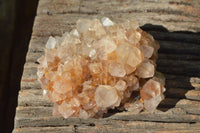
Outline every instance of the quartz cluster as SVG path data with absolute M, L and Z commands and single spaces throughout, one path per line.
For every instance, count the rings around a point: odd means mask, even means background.
M 53 115 L 61 115 L 65 118 L 77 116 L 81 118 L 96 117 L 102 117 L 108 110 L 108 109 L 121 108 L 138 113 L 142 110 L 146 110 L 153 112 L 164 97 L 163 92 L 165 91 L 163 79 L 163 76 L 155 73 L 156 62 L 159 45 L 151 35 L 140 29 L 138 24 L 136 22 L 129 20 L 124 21 L 123 23 L 117 24 L 112 21 L 108 18 L 102 18 L 102 20 L 94 19 L 93 20 L 81 19 L 77 21 L 75 29 L 68 33 L 64 33 L 61 37 L 50 37 L 46 44 L 45 55 L 38 59 L 39 63 L 37 75 L 43 89 L 46 94 L 54 105 Z

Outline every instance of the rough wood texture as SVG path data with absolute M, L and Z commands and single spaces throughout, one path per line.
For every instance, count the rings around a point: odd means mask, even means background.
M 178 133 L 200 132 L 200 45 L 200 0 L 143 0 L 143 2 L 127 0 L 71 0 L 40 0 L 34 25 L 28 53 L 21 83 L 21 90 L 18 99 L 18 106 L 16 110 L 14 133 L 24 133 L 28 132 L 32 133 L 39 132 L 56 132 L 60 133 L 67 132 L 128 132 L 152 132 L 157 133 L 161 132 Z M 165 74 L 166 78 L 166 88 L 167 86 L 166 98 L 159 106 L 155 113 L 151 114 L 145 111 L 139 114 L 134 114 L 130 112 L 118 112 L 111 110 L 104 118 L 98 119 L 90 119 L 86 120 L 82 119 L 74 118 L 65 119 L 61 117 L 52 116 L 52 106 L 47 97 L 42 97 L 42 91 L 38 82 L 36 74 L 38 64 L 37 60 L 43 53 L 43 49 L 47 40 L 50 35 L 54 36 L 59 35 L 66 31 L 70 30 L 74 27 L 75 23 L 78 18 L 100 18 L 106 16 L 118 22 L 128 18 L 138 21 L 142 28 L 152 34 L 156 40 L 158 40 L 161 46 L 159 51 L 158 70 Z

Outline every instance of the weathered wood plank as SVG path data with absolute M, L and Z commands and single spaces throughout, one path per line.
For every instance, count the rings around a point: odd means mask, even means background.
M 175 88 L 171 88 L 167 90 L 166 95 L 167 97 L 180 98 L 185 98 L 193 100 L 199 100 L 200 102 L 200 91 L 192 90 L 188 90 Z
M 89 0 L 85 1 L 77 0 L 58 0 L 60 1 L 52 0 L 43 0 L 41 1 L 40 1 L 38 10 L 37 14 L 39 15 L 44 14 L 55 14 L 76 13 L 80 13 L 95 14 L 99 14 L 103 13 L 104 14 L 124 12 L 144 12 L 142 13 L 151 12 L 158 12 L 170 14 L 180 14 L 188 16 L 195 16 L 199 15 L 198 7 L 196 8 L 193 6 L 196 4 L 198 5 L 198 2 L 194 3 L 195 2 L 188 2 L 177 0 L 172 1 L 170 0 L 160 1 L 162 0 L 153 1 L 145 0 L 142 2 L 138 1 L 134 1 L 124 0 L 123 1 L 115 0 L 110 1 L 104 0 L 99 1 L 97 0 Z M 189 9 L 191 10 L 186 10 Z
M 64 32 L 69 31 L 73 28 L 76 21 L 80 18 L 86 18 L 86 17 L 91 19 L 94 18 L 101 18 L 106 15 L 90 15 L 82 14 L 83 15 L 77 14 L 55 14 L 57 15 L 53 15 L 49 16 L 49 15 L 36 16 L 34 26 L 32 35 L 37 36 L 41 36 L 60 35 Z M 146 22 L 150 23 L 154 25 L 160 25 L 160 21 L 152 19 L 155 17 L 153 16 L 159 16 L 160 18 L 159 14 L 151 13 L 146 14 L 140 13 L 133 13 L 129 14 L 123 14 L 125 15 L 119 14 L 115 14 L 114 17 L 111 13 L 105 16 L 110 17 L 113 21 L 117 22 L 122 21 L 125 19 L 132 19 L 138 22 L 141 26 L 145 24 L 146 24 Z M 188 22 L 176 22 L 172 21 L 172 22 L 163 21 L 162 23 L 162 27 L 163 26 L 170 31 L 191 31 L 196 32 L 200 30 L 199 22 L 195 23 L 190 23 L 190 25 L 188 25 Z
M 51 117 L 53 114 L 52 115 L 53 107 L 50 107 L 46 106 L 48 107 L 40 106 L 26 106 L 28 107 L 22 106 L 18 106 L 16 109 L 16 117 L 20 118 L 24 118 L 28 117 L 29 118 L 44 117 Z
M 160 30 L 163 30 L 163 27 L 156 29 L 158 30 L 158 31 L 154 31 L 154 26 L 155 28 L 158 26 L 149 25 L 151 26 L 144 26 L 144 28 L 143 29 L 153 35 L 156 40 L 170 41 L 173 42 L 179 42 L 179 44 L 185 43 L 191 43 L 198 44 L 199 46 L 200 42 L 200 36 L 199 38 L 200 33 L 199 32 L 197 33 L 193 33 L 188 31 L 184 32 L 180 31 L 168 32 L 169 31 L 157 32 Z M 189 44 L 186 46 L 188 49 L 188 45 L 191 45 Z M 150 28 L 147 28 L 148 27 Z
M 15 118 L 16 122 L 15 124 L 16 128 L 18 128 L 22 126 L 25 127 L 36 127 L 55 126 L 61 126 L 70 125 L 71 123 L 82 124 L 88 124 L 92 123 L 97 124 L 97 123 L 105 125 L 109 124 L 113 124 L 114 126 L 118 127 L 118 126 L 117 122 L 124 121 L 135 121 L 164 122 L 181 123 L 200 122 L 200 116 L 198 115 L 187 114 L 182 110 L 177 108 L 173 108 L 165 112 L 163 112 L 158 110 L 154 113 L 152 114 L 147 112 L 143 112 L 139 114 L 135 114 L 130 112 L 123 112 L 117 113 L 106 118 L 96 119 L 90 118 L 86 120 L 77 118 L 71 118 L 65 119 L 62 117 L 53 116 L 45 117 L 17 117 Z
M 176 124 L 178 123 L 162 123 L 156 122 L 158 123 L 150 122 L 152 123 L 145 122 L 144 124 L 146 125 L 143 125 L 143 123 L 140 124 L 140 122 L 127 122 L 127 124 L 124 124 L 122 123 L 123 126 L 113 127 L 109 125 L 96 125 L 92 127 L 88 127 L 84 125 L 76 125 L 76 131 L 81 133 L 90 132 L 98 132 L 100 131 L 104 133 L 110 132 L 114 132 L 121 133 L 121 132 L 126 133 L 131 133 L 129 132 L 138 133 L 163 133 L 167 132 L 168 133 L 188 133 L 197 132 L 199 131 L 198 127 L 194 127 L 197 126 L 198 126 L 198 124 L 193 126 L 194 125 L 187 125 L 182 123 Z M 140 129 L 143 128 L 145 129 Z
M 194 81 L 189 80 L 194 77 L 184 76 L 186 75 L 179 76 L 181 75 L 164 74 L 166 78 L 166 86 L 168 89 L 171 88 L 183 88 L 188 90 L 193 89 L 194 89 L 194 86 L 191 84 L 193 84 L 196 82 Z M 199 78 L 200 77 L 196 78 L 199 79 Z M 162 70 L 161 72 L 163 72 Z
M 168 132 L 172 133 L 185 132 L 200 132 L 200 83 L 200 52 L 200 42 L 199 33 L 187 33 L 189 32 L 200 32 L 200 27 L 199 23 L 200 7 L 200 0 L 155 0 L 143 0 L 143 2 L 126 0 L 104 0 L 100 1 L 96 0 L 40 0 L 34 25 L 28 53 L 21 83 L 22 89 L 19 94 L 17 112 L 16 110 L 15 127 L 14 132 L 18 133 L 33 132 L 116 132 Z M 37 69 L 37 58 L 43 54 L 43 49 L 47 40 L 50 35 L 55 36 L 60 35 L 64 32 L 69 31 L 75 26 L 75 22 L 80 18 L 101 18 L 104 16 L 108 17 L 117 22 L 127 19 L 133 19 L 139 22 L 140 26 L 146 31 L 152 34 L 156 40 L 158 40 L 161 46 L 159 53 L 158 65 L 158 69 L 166 75 L 166 99 L 162 101 L 155 113 L 151 114 L 145 111 L 139 114 L 134 114 L 130 112 L 116 112 L 116 114 L 107 114 L 106 118 L 96 119 L 91 118 L 86 120 L 75 118 L 65 119 L 61 117 L 56 117 L 52 116 L 52 105 L 47 97 L 42 97 L 42 91 L 36 75 Z M 187 32 L 175 32 L 177 31 L 187 31 Z M 196 90 L 189 90 L 194 88 Z
M 41 89 L 32 89 L 28 90 L 22 90 L 19 92 L 18 101 L 18 106 L 52 106 L 53 104 L 49 101 L 48 97 L 43 96 L 42 91 Z
M 39 127 L 36 127 L 32 128 L 33 127 L 24 128 L 20 128 L 14 129 L 13 133 L 40 133 L 38 132 L 45 133 L 65 133 L 63 132 L 68 133 L 74 132 L 74 127 L 72 126 L 66 126 L 64 127 L 41 127 L 43 128 Z
M 196 55 L 200 56 L 200 52 L 199 54 L 200 49 L 200 45 L 192 43 L 177 42 L 163 41 L 159 41 L 160 46 L 159 53 L 164 53 L 171 54 L 169 53 L 179 54 L 183 54 L 181 55 L 185 54 Z
M 182 54 L 172 53 L 174 54 L 168 53 L 161 53 L 159 50 L 159 55 L 158 56 L 159 60 L 165 59 L 174 60 L 174 61 L 178 60 L 189 61 L 187 62 L 192 61 L 199 61 L 200 60 L 200 56 L 196 55 L 188 54 Z M 36 55 L 34 56 L 39 57 L 39 54 L 38 56 Z M 30 57 L 29 60 L 31 60 Z
M 197 129 L 190 130 L 188 129 L 180 130 L 174 129 L 176 130 L 169 130 L 167 129 L 163 130 L 153 129 L 155 130 L 147 129 L 149 130 L 141 129 L 132 129 L 124 128 L 120 129 L 116 128 L 111 128 L 107 126 L 104 126 L 100 127 L 104 129 L 101 129 L 99 132 L 99 130 L 95 128 L 91 128 L 83 127 L 82 126 L 76 129 L 78 130 L 75 130 L 79 133 L 83 133 L 87 132 L 98 133 L 101 131 L 102 131 L 102 133 L 112 132 L 117 133 L 131 133 L 129 132 L 134 133 L 189 133 L 200 132 L 200 131 L 197 127 Z
M 185 95 L 187 98 L 188 99 L 196 100 L 200 100 L 200 91 L 190 90 L 192 91 L 188 91 Z
M 78 13 L 80 9 L 80 1 L 82 0 L 40 0 L 39 5 L 37 12 L 37 15 L 49 14 L 53 14 L 70 13 L 76 13 L 74 12 Z
M 190 80 L 189 82 L 190 78 L 191 77 L 185 76 L 184 78 L 184 75 L 180 76 L 170 75 L 164 73 L 166 80 L 166 87 L 167 89 L 172 88 L 176 88 L 185 89 L 187 90 L 194 89 L 193 85 L 192 87 L 190 82 Z
M 200 91 L 200 78 L 196 77 L 192 77 L 190 80 L 191 85 L 192 85 L 195 89 Z
M 153 122 L 149 122 L 133 121 L 135 122 L 127 121 L 114 121 L 104 122 L 106 123 L 105 125 L 98 123 L 84 123 L 84 121 L 81 123 L 70 123 L 72 124 L 67 126 L 61 127 L 63 126 L 53 127 L 39 127 L 41 128 L 35 127 L 26 127 L 21 129 L 19 128 L 15 129 L 15 132 L 18 133 L 24 133 L 28 131 L 31 133 L 34 131 L 36 132 L 43 131 L 41 132 L 47 131 L 51 133 L 53 131 L 57 133 L 70 131 L 84 132 L 82 133 L 89 132 L 113 132 L 138 132 L 142 131 L 144 132 L 149 131 L 147 132 L 158 131 L 162 131 L 183 130 L 186 128 L 190 128 L 186 131 L 193 131 L 197 130 L 198 132 L 198 126 L 200 126 L 200 123 L 188 124 L 190 123 L 169 123 Z
M 23 79 L 21 82 L 21 89 L 29 89 L 33 88 L 37 89 L 41 89 L 41 86 L 38 80 L 34 78 L 33 79 L 31 78 L 27 79 Z M 29 81 L 31 82 L 26 82 Z M 25 82 L 24 83 L 24 81 L 25 81 Z
M 145 121 L 153 121 L 157 122 L 161 121 L 166 122 L 181 122 L 185 123 L 190 122 L 199 122 L 200 118 L 200 116 L 198 115 L 192 115 L 184 114 L 186 113 L 182 110 L 177 108 L 173 108 L 165 112 L 155 112 L 154 114 L 143 112 L 139 114 L 133 114 L 130 112 L 125 112 L 121 113 L 111 116 L 110 120 L 111 119 L 116 120 L 128 120 L 132 121 L 136 120 Z
M 129 12 L 157 12 L 171 14 L 178 14 L 194 16 L 199 15 L 199 10 L 189 5 L 187 6 L 182 5 L 182 6 L 175 4 L 169 2 L 171 1 L 160 2 L 162 1 L 151 2 L 153 1 L 143 1 L 142 3 L 139 1 L 128 1 L 130 0 L 121 1 L 113 0 L 115 1 L 107 2 L 106 0 L 99 2 L 98 0 L 92 1 L 94 0 L 90 0 L 86 1 L 83 1 L 81 4 L 81 12 L 102 13 L 101 12 L 106 13 L 110 13 Z M 196 12 L 193 13 L 186 10 L 187 8 L 191 8 L 190 7 Z M 185 11 L 184 9 L 185 8 Z
M 200 76 L 200 62 L 196 62 L 195 60 L 195 62 L 191 61 L 190 62 L 186 61 L 182 61 L 176 60 L 177 61 L 164 59 L 162 60 L 157 60 L 158 67 L 157 70 L 165 73 L 166 74 L 182 75 L 183 77 L 183 75 L 188 76 Z
M 138 133 L 173 133 L 190 133 L 199 132 L 199 130 L 198 128 L 184 129 L 173 129 L 175 130 L 167 129 L 153 129 L 155 130 L 149 129 L 130 129 L 126 127 L 120 128 L 113 128 L 106 125 L 101 125 L 97 127 L 79 126 L 75 125 L 75 127 L 51 127 L 29 128 L 18 128 L 13 131 L 13 133 L 33 133 L 40 132 L 57 133 L 61 133 L 65 132 L 86 133 L 86 132 L 93 133 L 106 133 L 110 132 L 119 133 Z
M 36 106 L 31 107 L 31 106 L 24 107 L 22 106 L 18 106 L 16 112 L 16 118 L 32 118 L 48 117 L 52 117 L 52 112 L 53 108 L 52 107 Z M 191 107 L 185 108 L 187 107 L 179 108 L 181 107 L 176 107 L 172 110 L 181 110 L 183 113 L 188 114 L 196 115 L 200 115 L 200 109 L 197 107 Z M 171 109 L 169 108 L 160 108 L 159 106 L 158 110 L 163 110 L 161 111 L 166 110 L 164 111 Z M 164 106 L 166 106 L 165 104 Z M 161 105 L 162 107 L 162 104 Z

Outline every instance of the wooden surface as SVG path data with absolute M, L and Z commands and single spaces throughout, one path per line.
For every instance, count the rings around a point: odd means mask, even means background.
M 18 93 L 20 89 L 20 83 L 24 65 L 31 35 L 32 31 L 33 23 L 36 13 L 37 3 L 38 0 L 0 0 L 0 133 L 8 133 L 12 132 L 14 125 L 14 119 L 17 105 Z
M 22 133 L 49 132 L 47 133 L 79 132 L 83 133 L 88 132 L 128 132 L 156 132 L 177 133 L 200 132 L 200 33 L 200 0 L 144 0 L 140 2 L 137 0 L 76 0 L 40 0 L 34 24 L 32 35 L 21 82 L 21 90 L 18 97 L 18 106 L 16 110 L 14 133 Z M 50 35 L 54 36 L 59 35 L 66 31 L 70 31 L 75 26 L 75 22 L 80 18 L 100 18 L 104 16 L 109 17 L 117 23 L 125 19 L 132 19 L 138 22 L 142 28 L 152 34 L 156 40 L 158 40 L 161 46 L 159 53 L 159 58 L 157 62 L 158 66 L 158 70 L 165 74 L 166 78 L 166 88 L 167 86 L 166 98 L 159 106 L 155 113 L 151 114 L 145 111 L 139 114 L 135 114 L 131 112 L 120 112 L 112 111 L 103 118 L 99 119 L 85 119 L 73 118 L 65 119 L 61 117 L 52 116 L 52 106 L 47 97 L 42 97 L 42 91 L 38 82 L 36 74 L 38 64 L 36 60 L 44 53 L 43 49 L 47 40 Z

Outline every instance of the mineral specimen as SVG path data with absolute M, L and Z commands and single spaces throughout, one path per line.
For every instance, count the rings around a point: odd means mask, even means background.
M 108 109 L 121 108 L 138 113 L 142 110 L 146 110 L 153 112 L 164 97 L 163 93 L 165 90 L 162 76 L 155 76 L 155 72 L 157 53 L 160 45 L 155 41 L 151 35 L 140 29 L 138 24 L 133 21 L 128 20 L 120 24 L 113 23 L 109 18 L 103 18 L 102 22 L 97 19 L 91 20 L 83 19 L 77 20 L 76 28 L 69 33 L 65 33 L 62 37 L 50 37 L 46 44 L 45 55 L 38 60 L 40 64 L 38 67 L 38 78 L 45 93 L 54 104 L 54 108 L 53 113 L 56 115 L 61 115 L 65 118 L 77 116 L 81 118 L 96 117 L 101 117 Z

